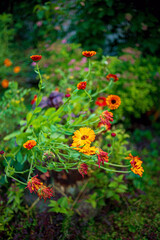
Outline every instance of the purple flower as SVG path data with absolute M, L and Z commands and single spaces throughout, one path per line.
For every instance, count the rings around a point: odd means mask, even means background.
M 34 66 L 36 65 L 36 62 L 32 62 L 31 65 Z
M 51 107 L 55 107 L 56 109 L 59 108 L 60 105 L 63 104 L 63 100 L 62 100 L 64 96 L 64 94 L 56 91 L 52 91 L 48 99 L 48 106 Z
M 81 61 L 82 64 L 84 64 L 88 61 L 87 60 L 84 56 Z
M 88 72 L 89 70 L 89 68 L 87 67 L 83 69 L 85 70 L 84 71 Z
M 60 42 L 64 44 L 68 41 L 65 39 L 64 39 Z
M 39 107 L 43 108 L 42 109 L 48 106 L 48 97 L 44 96 L 41 101 L 39 105 L 37 106 Z
M 76 66 L 74 69 L 78 71 L 80 70 L 80 67 Z

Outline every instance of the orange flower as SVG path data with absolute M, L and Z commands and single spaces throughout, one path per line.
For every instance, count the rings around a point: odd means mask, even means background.
M 138 174 L 141 178 L 144 171 L 143 167 L 141 166 L 143 162 L 142 162 L 138 156 L 132 156 L 131 152 L 129 155 L 130 156 L 125 158 L 125 159 L 129 159 L 132 167 L 131 170 L 133 173 Z
M 104 124 L 100 121 L 98 124 L 98 126 L 99 128 L 104 127 L 107 129 L 103 131 L 105 132 L 111 130 L 111 123 L 105 124 Z
M 90 146 L 90 144 L 86 144 L 84 147 L 80 148 L 79 147 L 79 152 L 80 152 L 86 155 L 93 155 L 97 153 L 95 152 L 99 149 L 93 146 Z
M 87 84 L 85 80 L 84 82 L 81 82 L 77 84 L 77 87 L 80 91 L 80 89 L 84 90 L 85 89 Z
M 19 73 L 21 69 L 20 66 L 18 66 L 14 67 L 14 71 L 13 69 L 14 73 Z
M 8 88 L 9 84 L 9 81 L 6 79 L 4 79 L 1 83 L 2 87 L 4 88 Z
M 29 150 L 33 148 L 35 145 L 36 147 L 37 142 L 33 140 L 28 140 L 27 142 L 23 144 L 23 147 Z
M 121 102 L 121 100 L 119 96 L 115 95 L 109 95 L 106 100 L 107 105 L 111 110 L 116 109 L 120 106 Z
M 33 55 L 29 57 L 35 62 L 40 61 L 42 57 L 41 55 Z
M 34 97 L 31 102 L 32 106 L 36 101 L 37 99 L 37 95 L 34 95 Z
M 107 105 L 106 100 L 106 98 L 104 97 L 98 97 L 95 103 L 97 105 L 102 107 Z
M 115 82 L 119 80 L 119 79 L 116 75 L 112 74 L 108 74 L 106 77 L 106 78 L 109 82 L 112 78 L 114 81 Z
M 12 61 L 11 63 L 10 58 L 9 60 L 8 58 L 4 60 L 4 64 L 7 68 L 8 67 L 12 65 Z
M 39 175 L 37 175 L 33 177 L 28 181 L 26 189 L 27 187 L 32 194 L 32 192 L 37 193 L 37 194 L 41 200 L 42 197 L 43 199 L 44 197 L 45 202 L 47 198 L 51 198 L 53 195 L 53 188 L 47 187 L 36 177 Z
M 83 50 L 82 55 L 86 57 L 91 57 L 97 54 L 96 53 L 95 51 L 84 51 Z

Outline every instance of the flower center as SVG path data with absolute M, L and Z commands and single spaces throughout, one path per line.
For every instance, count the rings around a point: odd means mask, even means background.
M 89 137 L 87 135 L 83 135 L 81 138 L 83 140 L 85 140 Z
M 114 100 L 111 100 L 111 103 L 114 104 L 116 103 L 116 100 L 112 99 Z

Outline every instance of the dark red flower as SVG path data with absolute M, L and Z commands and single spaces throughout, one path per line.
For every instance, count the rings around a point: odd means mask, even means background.
M 112 74 L 108 74 L 106 77 L 107 81 L 110 81 L 112 78 L 114 81 L 115 82 L 119 80 L 119 79 L 116 75 Z
M 67 98 L 71 96 L 68 92 L 66 95 L 65 93 L 65 97 L 67 97 Z
M 78 169 L 79 172 L 82 176 L 84 179 L 84 174 L 87 174 L 88 167 L 87 164 L 84 163 L 80 164 L 80 165 Z
M 1 152 L 0 150 L 0 154 L 3 155 L 4 153 L 3 149 Z
M 116 136 L 116 133 L 111 133 L 111 136 L 114 137 Z
M 29 57 L 31 58 L 31 59 L 36 62 L 41 60 L 42 56 L 40 55 L 33 55 Z

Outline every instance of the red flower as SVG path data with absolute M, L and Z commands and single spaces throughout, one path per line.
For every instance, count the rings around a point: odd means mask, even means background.
M 44 185 L 43 185 L 38 189 L 37 194 L 41 200 L 42 197 L 46 203 L 46 199 L 49 198 L 50 199 L 53 195 L 53 188 L 47 187 Z
M 111 133 L 111 136 L 114 137 L 116 136 L 116 133 Z
M 65 97 L 67 97 L 67 98 L 71 96 L 68 92 L 66 95 L 65 93 Z
M 3 149 L 1 152 L 0 150 L 0 154 L 3 155 L 4 153 Z
M 84 174 L 87 174 L 88 167 L 87 164 L 83 163 L 79 166 L 78 170 L 79 172 L 82 176 L 84 179 Z
M 85 89 L 87 84 L 85 80 L 84 82 L 81 82 L 77 84 L 77 87 L 80 91 L 80 89 L 84 90 Z
M 113 121 L 113 113 L 106 110 L 106 111 L 103 112 L 102 115 L 100 115 L 101 124 L 102 123 L 105 125 L 111 124 L 109 123 Z
M 37 143 L 36 141 L 32 140 L 28 140 L 27 142 L 23 144 L 23 147 L 29 150 L 33 148 Z
M 112 74 L 108 74 L 106 77 L 107 81 L 110 81 L 112 78 L 114 81 L 115 82 L 119 80 L 119 79 L 116 75 Z
M 95 103 L 97 105 L 102 107 L 107 105 L 106 102 L 106 98 L 104 97 L 98 97 Z
M 36 62 L 41 60 L 42 56 L 40 55 L 33 55 L 29 57 L 31 58 L 31 59 Z
M 37 99 L 37 95 L 35 95 L 31 102 L 32 106 L 36 101 Z
M 83 50 L 82 55 L 86 57 L 91 57 L 97 54 L 96 53 L 95 51 L 84 51 Z
M 108 162 L 109 160 L 108 153 L 103 151 L 101 148 L 99 151 L 99 154 L 97 154 L 98 158 L 98 164 L 100 169 L 100 162 L 101 164 L 101 161 L 104 166 L 104 162 Z
M 98 124 L 98 126 L 99 128 L 104 127 L 106 128 L 105 132 L 111 130 L 111 123 L 105 124 L 104 124 L 100 121 Z
M 32 176 L 31 180 L 28 181 L 27 186 L 27 187 L 31 193 L 34 192 L 36 193 L 38 190 L 43 184 L 37 177 L 39 175 L 37 175 L 33 177 Z

